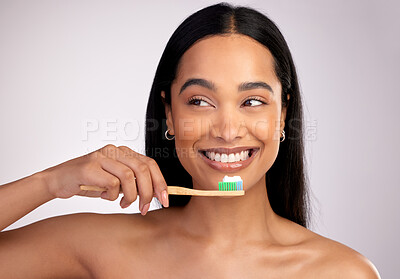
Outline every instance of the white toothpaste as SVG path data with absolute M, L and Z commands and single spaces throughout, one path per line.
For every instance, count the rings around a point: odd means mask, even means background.
M 243 190 L 243 181 L 240 176 L 234 176 L 232 177 L 228 176 L 224 176 L 223 180 L 223 184 L 225 182 L 236 182 L 236 186 L 235 189 L 238 190 Z
M 241 181 L 243 182 L 240 176 L 234 176 L 232 177 L 225 175 L 223 179 L 223 182 L 236 182 Z

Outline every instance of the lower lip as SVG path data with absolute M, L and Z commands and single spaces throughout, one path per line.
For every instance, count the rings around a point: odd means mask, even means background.
M 219 171 L 226 172 L 235 172 L 245 168 L 252 162 L 254 158 L 258 153 L 259 149 L 255 149 L 257 150 L 254 150 L 251 156 L 247 159 L 248 160 L 229 163 L 224 163 L 211 160 L 207 157 L 201 152 L 198 152 L 201 154 L 201 158 L 212 168 Z

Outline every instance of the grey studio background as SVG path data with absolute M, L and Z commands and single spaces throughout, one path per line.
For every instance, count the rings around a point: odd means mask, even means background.
M 5 184 L 97 149 L 107 144 L 124 145 L 144 154 L 144 119 L 147 100 L 158 62 L 169 37 L 179 24 L 190 14 L 217 1 L 52 1 L 4 1 L 0 2 L 0 91 L 1 151 L 0 184 Z M 397 262 L 400 208 L 399 171 L 399 95 L 398 82 L 400 74 L 399 4 L 393 1 L 236 1 L 230 3 L 248 5 L 268 15 L 278 26 L 288 42 L 298 71 L 305 104 L 306 130 L 306 148 L 314 214 L 312 230 L 349 246 L 368 257 L 377 267 L 383 278 L 392 278 L 400 272 Z M 137 201 L 128 209 L 120 210 L 119 199 L 113 202 L 100 199 L 74 197 L 67 200 L 54 200 L 40 207 L 7 228 L 14 229 L 48 217 L 78 212 L 131 213 L 138 212 Z M 158 209 L 154 199 L 150 210 Z

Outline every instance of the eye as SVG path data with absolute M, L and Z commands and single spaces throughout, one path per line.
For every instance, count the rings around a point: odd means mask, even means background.
M 191 97 L 188 101 L 187 103 L 191 105 L 200 106 L 207 106 L 208 102 L 203 99 L 199 97 Z
M 263 104 L 267 104 L 260 99 L 261 98 L 256 97 L 252 97 L 247 99 L 246 99 L 243 104 L 246 106 L 246 105 L 244 104 L 248 104 L 247 106 L 253 106 L 251 107 L 259 106 Z

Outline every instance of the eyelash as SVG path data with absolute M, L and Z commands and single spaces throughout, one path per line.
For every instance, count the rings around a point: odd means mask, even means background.
M 196 101 L 202 101 L 207 102 L 207 101 L 200 97 L 191 97 L 187 102 L 187 104 L 194 105 L 193 103 Z M 198 104 L 197 106 L 199 106 Z
M 188 100 L 187 104 L 193 105 L 194 101 L 203 101 L 209 103 L 206 100 L 200 97 L 192 97 Z M 266 102 L 262 101 L 261 98 L 254 96 L 255 97 L 250 97 L 245 100 L 244 103 L 250 100 L 255 100 L 261 102 L 262 104 L 266 104 Z M 195 105 L 198 106 L 200 105 Z
M 268 104 L 260 99 L 262 98 L 260 98 L 256 96 L 252 97 L 250 97 L 245 100 L 244 103 L 250 100 L 255 100 L 261 102 L 263 104 Z

